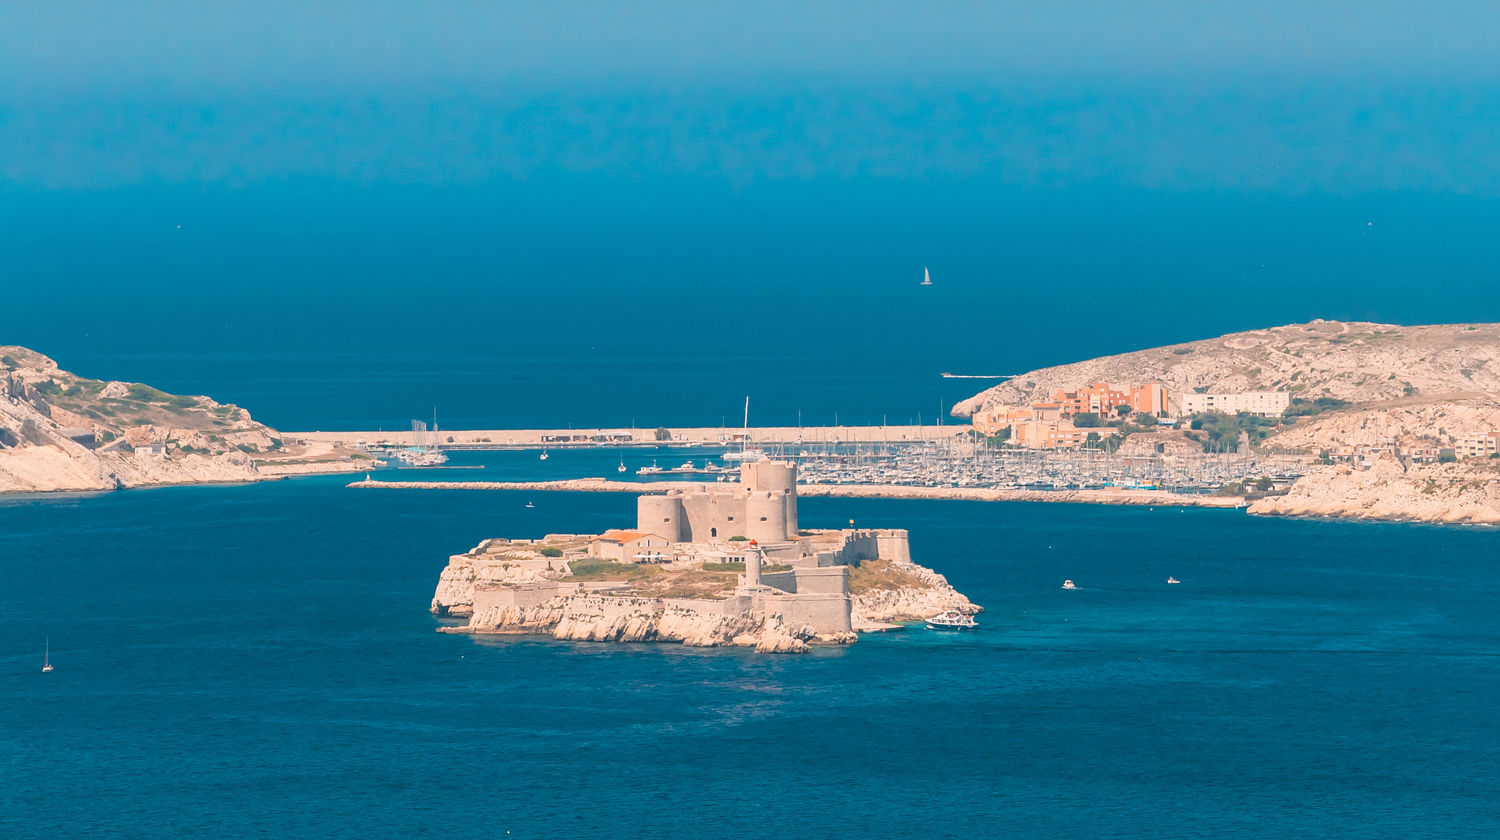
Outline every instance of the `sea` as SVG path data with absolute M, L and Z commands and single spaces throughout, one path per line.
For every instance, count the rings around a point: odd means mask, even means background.
M 0 104 L 0 345 L 24 344 L 76 373 L 236 403 L 279 430 L 449 429 L 716 426 L 775 425 L 930 423 L 997 378 L 1051 365 L 1320 317 L 1407 324 L 1500 321 L 1493 242 L 1500 217 L 1495 86 L 1479 79 L 1310 78 L 1048 81 L 707 82 L 640 94 L 620 79 L 599 90 L 456 86 L 88 89 Z M 0 499 L 0 837 L 964 838 L 1493 837 L 1500 831 L 1498 532 L 1476 528 L 1252 518 L 1233 510 L 808 498 L 803 523 L 910 528 L 914 555 L 985 607 L 977 632 L 949 635 L 914 627 L 795 657 L 666 645 L 606 645 L 440 634 L 427 606 L 446 559 L 487 537 L 594 531 L 634 521 L 627 494 L 346 490 L 347 477 Z M 448 480 L 617 475 L 619 451 L 456 455 L 457 470 L 391 474 Z M 708 454 L 639 448 L 622 454 L 630 469 Z
M 1492 837 L 1500 823 L 1500 620 L 1496 530 L 1426 525 L 1257 518 L 1226 509 L 805 498 L 801 518 L 812 527 L 861 525 L 910 528 L 913 554 L 985 608 L 976 632 L 934 632 L 917 625 L 792 657 L 666 644 L 604 644 L 440 634 L 427 606 L 446 559 L 488 537 L 595 531 L 632 521 L 635 500 L 627 494 L 353 490 L 335 475 L 246 485 L 155 488 L 106 493 L 0 498 L 0 836 L 29 837 L 934 837 Z M 391 473 L 490 480 L 604 473 L 703 452 L 644 449 L 457 454 L 458 470 Z M 44 642 L 56 671 L 41 673 Z

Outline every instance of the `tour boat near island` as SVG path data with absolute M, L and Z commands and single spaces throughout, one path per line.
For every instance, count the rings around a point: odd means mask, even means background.
M 940 630 L 962 630 L 973 629 L 977 627 L 977 622 L 970 616 L 954 610 L 949 610 L 928 618 L 925 623 L 929 629 Z

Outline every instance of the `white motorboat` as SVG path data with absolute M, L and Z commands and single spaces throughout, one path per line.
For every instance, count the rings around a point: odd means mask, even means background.
M 664 470 L 658 466 L 654 459 L 651 466 L 638 468 L 636 472 L 639 475 L 649 475 L 662 473 Z
M 1078 588 L 1070 578 L 1062 583 L 1062 588 L 1066 590 L 1073 590 Z
M 525 507 L 529 509 L 531 509 L 535 507 L 534 503 L 530 501 L 529 500 Z
M 973 629 L 977 627 L 977 622 L 970 616 L 957 611 L 949 610 L 928 618 L 925 623 L 929 629 L 940 630 L 962 630 Z
M 623 457 L 622 456 L 616 471 L 622 473 L 626 473 L 626 467 L 623 461 Z
M 1173 584 L 1180 584 L 1180 581 L 1174 577 L 1169 576 L 1169 577 L 1165 582 L 1170 585 Z

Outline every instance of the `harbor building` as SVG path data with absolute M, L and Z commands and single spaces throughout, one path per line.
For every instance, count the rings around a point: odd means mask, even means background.
M 1231 394 L 1183 394 L 1181 401 L 1181 415 L 1190 415 L 1217 412 L 1228 414 L 1248 413 L 1268 417 L 1280 417 L 1290 406 L 1290 391 L 1257 391 Z
M 1101 382 L 1071 391 L 1059 389 L 1053 393 L 1052 401 L 1058 404 L 1064 414 L 1093 413 L 1103 415 L 1115 415 L 1121 407 L 1128 407 L 1132 411 L 1161 415 L 1166 412 L 1166 388 L 1158 383 L 1119 385 Z
M 1457 458 L 1485 458 L 1493 456 L 1500 452 L 1500 431 L 1491 431 L 1481 435 L 1454 439 L 1452 447 Z

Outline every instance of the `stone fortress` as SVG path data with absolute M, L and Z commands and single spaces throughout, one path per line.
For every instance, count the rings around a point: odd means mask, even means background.
M 636 528 L 593 535 L 550 535 L 540 540 L 488 540 L 466 554 L 453 556 L 441 577 L 431 608 L 438 615 L 469 618 L 465 626 L 440 628 L 449 633 L 546 633 L 558 638 L 603 641 L 677 641 L 694 645 L 748 645 L 770 652 L 801 652 L 811 644 L 854 642 L 858 630 L 891 629 L 890 621 L 917 620 L 950 608 L 973 614 L 980 609 L 950 587 L 942 576 L 911 562 L 907 531 L 895 529 L 800 529 L 798 520 L 795 464 L 764 459 L 742 465 L 740 483 L 682 485 L 638 499 Z

